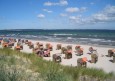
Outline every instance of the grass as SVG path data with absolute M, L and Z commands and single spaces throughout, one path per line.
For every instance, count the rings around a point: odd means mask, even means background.
M 24 79 L 24 81 L 79 81 L 80 76 L 87 76 L 91 78 L 92 78 L 92 77 L 101 81 L 104 81 L 106 79 L 114 79 L 115 77 L 114 73 L 110 72 L 111 73 L 105 73 L 102 69 L 88 68 L 80 68 L 76 67 L 64 66 L 61 65 L 50 61 L 46 61 L 39 57 L 34 54 L 32 54 L 24 53 L 12 50 L 10 49 L 6 48 L 4 49 L 0 49 L 0 68 L 1 66 L 0 72 L 0 81 L 22 81 L 20 80 Z M 12 65 L 15 65 L 15 67 L 12 69 L 13 73 L 8 73 L 10 72 L 9 70 L 7 74 L 7 72 L 4 66 L 5 66 L 6 63 L 10 69 Z M 35 78 L 37 79 L 35 80 L 33 80 L 32 75 L 33 75 L 32 73 L 39 73 L 41 74 Z M 19 65 L 24 67 L 25 69 L 19 69 L 21 70 L 19 73 L 18 71 L 17 67 L 16 69 L 16 65 Z M 26 72 L 23 72 L 23 70 L 27 69 L 26 70 L 28 69 L 32 71 L 30 74 L 29 76 Z M 7 79 L 9 80 L 2 80 L 1 78 Z M 23 79 L 19 80 L 19 77 Z M 4 78 L 7 76 L 9 78 Z M 86 79 L 85 81 L 87 81 Z M 24 76 L 21 76 L 22 75 Z M 29 77 L 30 76 L 32 77 Z

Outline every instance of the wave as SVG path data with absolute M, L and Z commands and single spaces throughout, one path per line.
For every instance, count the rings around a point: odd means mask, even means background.
M 71 35 L 71 36 L 75 34 L 52 34 L 52 35 L 57 36 L 70 36 Z

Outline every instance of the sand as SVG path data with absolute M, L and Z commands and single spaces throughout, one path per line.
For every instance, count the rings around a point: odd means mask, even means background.
M 62 56 L 62 60 L 61 64 L 63 65 L 72 66 L 77 66 L 77 60 L 78 58 L 87 57 L 88 60 L 91 60 L 91 55 L 90 55 L 86 53 L 90 53 L 89 52 L 88 48 L 92 46 L 88 45 L 80 45 L 84 50 L 84 52 L 82 56 L 76 56 L 75 50 L 75 46 L 79 44 L 67 44 L 63 43 L 53 42 L 40 41 L 30 40 L 35 46 L 36 42 L 44 43 L 43 44 L 44 48 L 46 43 L 50 43 L 53 47 L 53 51 L 51 51 L 51 57 L 43 57 L 44 60 L 51 60 L 52 62 L 52 55 L 57 53 L 60 54 L 61 58 Z M 115 63 L 110 62 L 111 59 L 112 61 L 113 57 L 106 57 L 107 54 L 108 56 L 108 50 L 113 48 L 107 47 L 93 46 L 92 47 L 97 50 L 98 54 L 98 61 L 97 63 L 93 63 L 87 62 L 87 67 L 92 68 L 97 68 L 102 69 L 106 72 L 108 73 L 109 72 L 115 72 Z M 58 44 L 62 44 L 62 46 L 72 45 L 72 50 L 73 48 L 72 53 L 72 58 L 70 59 L 64 59 L 65 55 L 63 54 L 61 54 L 61 50 L 56 50 L 56 45 Z M 21 49 L 21 52 L 32 53 L 32 49 L 28 49 L 30 48 L 25 44 L 23 44 L 23 48 L 24 47 L 22 51 Z M 16 47 L 16 44 L 15 45 Z

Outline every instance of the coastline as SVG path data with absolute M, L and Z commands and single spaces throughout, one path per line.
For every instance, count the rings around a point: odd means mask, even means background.
M 60 42 L 55 42 L 39 40 L 29 39 L 27 40 L 31 41 L 35 46 L 36 42 L 39 42 L 43 44 L 44 47 L 46 44 L 46 43 L 50 43 L 53 47 L 53 51 L 51 51 L 51 57 L 43 57 L 44 60 L 52 61 L 52 55 L 55 54 L 60 54 L 62 59 L 62 62 L 60 64 L 67 66 L 73 66 L 73 67 L 77 66 L 77 60 L 78 58 L 87 57 L 88 60 L 91 60 L 91 55 L 87 54 L 89 51 L 89 47 L 91 47 L 91 46 L 95 49 L 97 50 L 99 59 L 97 63 L 93 64 L 95 63 L 91 63 L 87 62 L 87 67 L 90 68 L 95 68 L 102 69 L 106 72 L 108 73 L 110 72 L 114 72 L 115 74 L 115 68 L 114 70 L 115 64 L 115 63 L 110 62 L 110 59 L 111 61 L 112 57 L 106 57 L 107 54 L 108 56 L 108 50 L 110 49 L 114 49 L 111 47 L 109 47 L 105 46 L 107 47 L 103 46 L 105 47 L 101 46 L 88 45 L 80 44 L 71 44 L 64 42 L 66 43 Z M 62 44 L 62 47 L 64 47 L 68 45 L 72 45 L 73 50 L 72 51 L 72 58 L 70 59 L 64 59 L 65 55 L 63 54 L 61 54 L 61 50 L 56 50 L 56 45 L 58 44 Z M 73 51 L 75 51 L 75 47 L 76 45 L 80 45 L 84 50 L 84 52 L 82 56 L 76 56 L 76 53 Z M 30 48 L 25 44 L 23 44 L 24 49 L 22 50 L 21 51 L 21 52 L 32 53 L 32 49 L 28 49 Z M 13 48 L 12 48 L 13 50 L 16 45 L 17 44 L 15 44 Z M 103 58 L 102 56 L 103 54 Z

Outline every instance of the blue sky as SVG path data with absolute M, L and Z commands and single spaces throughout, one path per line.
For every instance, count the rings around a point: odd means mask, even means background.
M 115 0 L 0 0 L 0 29 L 115 29 Z

